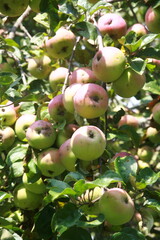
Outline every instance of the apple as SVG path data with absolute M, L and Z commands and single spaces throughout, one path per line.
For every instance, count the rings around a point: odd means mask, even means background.
M 37 120 L 28 127 L 26 133 L 26 139 L 27 139 L 30 146 L 36 149 L 44 149 L 50 147 L 54 144 L 56 137 L 56 131 L 53 127 L 51 123 L 43 120 Z
M 53 91 L 56 91 L 60 89 L 57 87 L 62 87 L 62 86 L 64 83 L 66 76 L 67 78 L 68 73 L 68 69 L 64 67 L 58 67 L 58 68 L 52 71 L 51 72 L 49 76 L 49 80 L 50 86 Z
M 81 41 L 80 43 L 78 43 L 74 53 L 74 57 L 75 61 L 86 66 L 90 63 L 91 59 L 93 58 L 94 52 L 87 48 L 83 43 L 81 45 Z
M 71 73 L 71 75 L 69 77 L 69 85 L 73 84 L 74 83 L 83 83 L 81 84 L 88 83 L 94 83 L 98 81 L 98 80 L 95 75 L 93 71 L 90 68 L 86 67 L 81 67 L 76 69 Z
M 37 181 L 31 182 L 30 183 L 29 178 L 27 174 L 27 173 L 24 173 L 22 177 L 22 181 L 26 189 L 30 191 L 31 192 L 38 194 L 42 194 L 46 192 L 46 187 L 42 179 L 43 178 L 39 178 Z
M 43 195 L 42 194 L 38 194 L 31 192 L 25 188 L 24 184 L 22 183 L 18 185 L 17 185 L 14 190 L 13 194 L 14 200 L 15 205 L 19 208 L 26 210 L 32 210 L 36 209 L 40 207 L 43 199 Z
M 0 130 L 0 151 L 3 150 L 5 150 L 12 146 L 13 142 L 14 144 L 15 138 L 15 133 L 13 129 L 11 127 L 7 126 L 8 127 L 5 127 L 1 129 Z
M 102 81 L 108 83 L 112 82 L 116 80 L 120 77 L 123 72 L 125 68 L 126 63 L 126 59 L 124 53 L 119 49 L 115 47 L 107 46 L 109 47 L 104 47 L 98 51 L 97 52 L 94 57 L 92 63 L 92 69 L 97 78 Z
M 22 141 L 27 141 L 26 136 L 26 131 L 29 126 L 36 121 L 36 115 L 32 114 L 24 114 L 20 116 L 17 120 L 15 124 L 15 132 L 18 138 Z
M 136 95 L 143 87 L 146 81 L 145 73 L 141 75 L 136 72 L 130 68 L 126 68 L 128 69 L 125 69 L 121 76 L 114 82 L 113 82 L 112 86 L 115 91 L 116 94 L 124 98 L 129 98 Z
M 132 154 L 127 152 L 122 152 L 124 151 L 120 152 L 119 152 L 114 155 L 112 159 L 109 160 L 109 166 L 111 170 L 115 170 L 115 164 L 114 163 L 116 158 L 120 157 L 121 158 L 129 156 L 132 156 Z
M 120 127 L 124 125 L 128 125 L 132 126 L 136 128 L 138 128 L 139 124 L 139 122 L 137 118 L 137 117 L 134 116 L 129 114 L 125 114 L 127 115 L 123 115 L 118 123 L 118 127 Z
M 99 205 L 100 211 L 105 217 L 106 221 L 110 224 L 115 225 L 121 225 L 126 223 L 130 221 L 132 218 L 134 214 L 135 210 L 134 203 L 130 196 L 129 195 L 125 190 L 118 188 L 114 187 L 116 188 L 107 189 L 107 190 L 102 196 L 99 201 Z
M 63 103 L 66 110 L 71 113 L 74 114 L 75 109 L 74 108 L 74 100 L 73 100 L 76 93 L 80 87 L 84 84 L 79 83 L 76 83 L 72 84 L 66 88 L 63 94 Z
M 38 155 L 37 160 L 37 165 L 41 172 L 45 177 L 50 177 L 52 178 L 59 175 L 65 171 L 65 167 L 63 165 L 60 160 L 59 151 L 58 149 L 54 148 L 49 148 L 45 150 L 44 150 Z
M 148 146 L 149 145 L 145 145 L 143 146 L 139 148 L 138 147 L 137 154 L 140 160 L 146 161 L 149 162 L 152 158 L 154 152 L 153 151 L 152 147 Z
M 81 117 L 89 119 L 96 118 L 102 116 L 106 111 L 108 107 L 108 95 L 105 89 L 99 85 L 98 84 L 90 83 L 86 83 L 88 84 L 83 84 L 77 91 L 73 99 L 74 105 L 75 110 Z
M 60 146 L 59 150 L 60 162 L 64 165 L 65 169 L 72 172 L 77 171 L 75 170 L 76 162 L 77 159 L 74 153 L 72 152 L 71 145 L 71 139 L 72 138 L 68 139 Z
M 127 30 L 127 26 L 126 22 L 119 14 L 115 13 L 107 13 L 103 15 L 98 19 L 97 26 L 99 30 L 102 35 L 108 34 L 111 38 L 116 39 L 118 39 L 125 35 Z
M 11 17 L 16 17 L 21 15 L 26 9 L 29 3 L 29 0 L 15 0 L 17 1 L 13 0 L 1 0 L 0 3 L 0 11 L 3 15 Z
M 66 120 L 68 122 L 72 121 L 74 119 L 74 115 L 70 113 L 65 109 L 63 101 L 63 94 L 58 94 L 60 95 L 57 95 L 51 99 L 48 105 L 48 109 L 50 116 L 54 121 L 59 122 Z
M 29 5 L 32 10 L 33 11 L 37 13 L 41 12 L 40 11 L 40 4 L 41 0 L 29 0 Z
M 103 153 L 105 149 L 106 145 L 106 139 L 104 134 L 98 127 L 90 125 L 86 125 L 88 126 L 83 126 L 78 128 L 73 134 L 71 138 L 71 148 L 73 152 L 77 158 L 86 161 L 91 161 L 96 159 L 100 157 Z
M 47 40 L 46 41 L 44 45 L 45 50 L 48 56 L 52 58 L 56 58 L 61 59 L 65 58 L 71 55 L 74 46 L 76 41 L 76 37 L 72 31 L 68 30 L 63 27 L 62 27 L 57 30 L 56 35 L 51 38 Z
M 160 60 L 152 58 L 151 61 L 156 67 L 159 71 L 160 68 Z
M 15 110 L 13 106 L 9 105 L 10 106 L 4 105 L 0 105 L 0 121 L 3 127 L 4 126 L 12 126 L 15 122 L 17 118 L 17 115 Z
M 145 23 L 149 31 L 155 33 L 159 33 L 160 31 L 160 7 L 154 8 L 150 6 L 147 10 L 145 14 Z
M 143 24 L 139 23 L 136 23 L 134 24 L 128 28 L 127 32 L 125 33 L 131 32 L 129 31 L 134 31 L 137 35 L 138 37 L 142 37 L 142 36 L 147 34 L 148 32 L 146 28 Z
M 159 132 L 156 128 L 152 127 L 148 127 L 146 131 L 146 138 L 148 138 L 152 143 L 159 144 L 160 142 L 160 130 Z
M 49 73 L 50 73 L 52 68 L 50 64 L 51 64 L 51 60 L 48 56 L 44 55 L 39 57 L 39 56 L 32 58 L 28 59 L 28 70 L 32 76 L 33 76 L 39 79 L 44 79 L 48 77 Z
M 160 124 L 160 102 L 159 102 L 155 104 L 152 109 L 153 118 L 156 123 Z

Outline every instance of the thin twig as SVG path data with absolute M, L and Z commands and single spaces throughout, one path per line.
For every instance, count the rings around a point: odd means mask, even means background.
M 28 31 L 21 22 L 20 27 L 20 28 L 26 35 L 26 37 L 27 35 L 29 39 L 32 39 L 32 37 Z
M 129 7 L 133 15 L 133 16 L 136 21 L 137 23 L 138 21 L 137 17 L 134 11 L 130 0 L 127 0 Z

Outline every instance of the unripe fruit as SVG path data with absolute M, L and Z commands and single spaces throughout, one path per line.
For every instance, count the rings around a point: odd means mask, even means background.
M 136 129 L 139 125 L 138 119 L 134 116 L 129 114 L 125 114 L 127 115 L 122 116 L 119 122 L 118 123 L 118 127 L 120 127 L 124 125 L 129 125 L 135 127 Z
M 62 86 L 68 73 L 68 69 L 64 67 L 60 67 L 56 69 L 51 72 L 49 76 L 49 81 L 51 88 L 53 91 L 57 91 L 59 89 L 58 87 Z
M 157 103 L 156 103 L 152 109 L 153 118 L 155 121 L 156 122 L 159 124 L 160 124 L 160 102 L 159 102 Z
M 42 194 L 45 193 L 46 189 L 46 187 L 42 179 L 43 178 L 39 178 L 37 181 L 33 182 L 29 182 L 29 177 L 28 179 L 27 173 L 24 173 L 22 179 L 24 185 L 26 189 L 30 191 L 31 192 L 38 194 Z
M 74 70 L 71 74 L 69 78 L 69 83 L 70 85 L 74 83 L 83 83 L 81 84 L 90 83 L 94 83 L 98 81 L 98 80 L 95 75 L 93 71 L 90 68 L 86 67 L 80 67 L 82 68 L 78 68 Z
M 17 115 L 15 109 L 11 106 L 9 106 L 5 105 L 7 106 L 0 107 L 0 119 L 2 126 L 12 126 L 15 122 L 17 118 Z
M 136 36 L 140 37 L 147 34 L 148 32 L 144 25 L 139 23 L 136 23 L 134 24 L 128 28 L 127 33 L 131 31 L 133 31 L 138 35 Z
M 14 130 L 10 127 L 6 127 L 2 129 L 0 129 L 0 150 L 5 150 L 12 146 L 12 145 L 14 142 L 15 138 L 15 134 Z
M 1 0 L 0 3 L 0 12 L 5 15 L 11 17 L 16 17 L 21 15 L 26 9 L 29 3 L 29 0 Z
M 160 9 L 159 7 L 155 8 L 149 7 L 145 15 L 145 22 L 150 32 L 156 33 L 160 33 Z

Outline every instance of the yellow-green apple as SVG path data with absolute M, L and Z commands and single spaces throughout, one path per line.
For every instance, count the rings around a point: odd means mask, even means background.
M 71 75 L 69 77 L 69 83 L 70 85 L 74 83 L 83 83 L 81 84 L 90 83 L 94 83 L 98 81 L 98 80 L 93 71 L 88 67 L 81 67 L 76 69 L 71 73 Z
M 1 129 L 0 130 L 0 150 L 5 150 L 12 146 L 13 142 L 14 144 L 15 137 L 15 133 L 13 129 L 11 127 L 7 126 L 8 127 L 5 127 Z
M 46 192 L 46 186 L 43 181 L 42 178 L 40 178 L 36 181 L 33 182 L 29 180 L 29 178 L 27 174 L 28 173 L 24 173 L 22 177 L 22 181 L 26 189 L 30 191 L 31 192 L 38 194 L 42 194 Z
M 154 151 L 153 153 L 153 148 L 147 145 L 145 145 L 143 146 L 139 148 L 138 147 L 137 154 L 140 160 L 146 161 L 149 162 L 152 158 Z
M 28 59 L 28 70 L 32 76 L 33 76 L 39 79 L 43 79 L 47 78 L 52 69 L 51 64 L 51 60 L 48 56 L 44 55 L 39 57 L 39 56 L 32 58 Z
M 67 140 L 70 138 L 71 138 L 72 135 L 76 130 L 77 129 L 80 127 L 76 124 L 69 123 L 71 124 L 67 124 L 64 128 L 65 129 L 59 130 L 58 130 L 56 139 L 55 144 L 58 148 Z
M 100 212 L 104 215 L 107 222 L 113 225 L 121 225 L 126 223 L 130 221 L 132 218 L 134 214 L 135 210 L 134 203 L 130 196 L 129 195 L 125 190 L 118 188 L 115 187 L 115 188 L 108 189 L 102 196 L 99 201 L 99 204 Z
M 94 55 L 94 52 L 89 49 L 82 43 L 82 46 L 81 44 L 77 44 L 77 46 L 74 53 L 74 60 L 77 62 L 86 66 L 89 64 Z
M 108 95 L 105 89 L 99 85 L 94 83 L 85 83 L 87 84 L 83 84 L 77 91 L 73 99 L 74 104 L 74 108 L 77 113 L 82 117 L 90 119 L 99 117 L 105 113 L 107 109 L 108 105 Z
M 50 86 L 53 91 L 55 91 L 59 90 L 59 87 L 63 87 L 62 86 L 64 83 L 66 76 L 67 78 L 68 73 L 68 69 L 64 67 L 58 67 L 58 68 L 52 71 L 51 72 L 49 76 L 49 80 Z
M 126 68 L 128 69 L 125 69 L 121 76 L 114 82 L 113 82 L 112 86 L 115 91 L 116 94 L 120 96 L 125 98 L 129 98 L 136 95 L 143 87 L 146 81 L 146 79 L 145 74 L 140 75 L 132 69 L 130 68 Z
M 66 88 L 63 94 L 63 102 L 65 109 L 69 112 L 73 114 L 75 110 L 74 107 L 74 102 L 73 100 L 75 95 L 78 90 L 83 84 L 81 83 L 74 83 L 72 84 Z
M 1 0 L 0 3 L 0 11 L 3 15 L 11 17 L 16 17 L 21 15 L 26 9 L 29 3 L 29 0 Z
M 126 58 L 124 54 L 121 50 L 116 47 L 107 46 L 109 47 L 104 47 L 98 51 L 97 52 L 94 57 L 92 63 L 92 69 L 97 78 L 102 81 L 108 83 L 112 82 L 116 80 L 120 77 L 123 72 L 125 68 L 126 62 Z
M 72 121 L 74 119 L 74 115 L 67 111 L 65 107 L 64 108 L 63 98 L 63 94 L 58 94 L 60 95 L 57 95 L 51 99 L 48 105 L 48 109 L 50 116 L 54 121 L 58 122 L 66 120 L 68 122 Z
M 51 147 L 54 143 L 56 138 L 56 131 L 53 127 L 51 123 L 44 120 L 37 120 L 28 127 L 26 133 L 26 139 L 27 139 L 30 146 L 36 149 L 43 149 Z
M 29 0 L 29 5 L 32 10 L 33 11 L 37 13 L 41 12 L 40 11 L 40 4 L 41 0 Z
M 146 12 L 145 15 L 145 23 L 149 31 L 155 33 L 160 33 L 160 7 L 155 8 L 151 7 L 149 7 Z
M 137 117 L 134 116 L 129 114 L 125 114 L 127 115 L 123 115 L 118 123 L 118 127 L 120 127 L 124 125 L 128 125 L 132 126 L 136 128 L 139 126 L 139 122 L 137 118 Z
M 160 124 L 160 102 L 159 102 L 155 104 L 152 109 L 153 118 L 156 123 Z
M 105 149 L 106 145 L 106 139 L 104 133 L 98 127 L 91 125 L 86 125 L 88 126 L 83 126 L 78 128 L 73 134 L 71 138 L 71 148 L 73 152 L 77 158 L 86 161 L 91 161 L 96 159 L 100 157 L 103 153 Z
M 118 39 L 125 35 L 127 30 L 127 26 L 126 22 L 122 16 L 117 13 L 107 13 L 103 15 L 98 19 L 97 26 L 99 30 L 102 35 L 108 34 L 111 38 L 116 39 Z
M 72 138 L 68 139 L 60 146 L 59 151 L 60 160 L 61 162 L 64 166 L 66 170 L 73 172 L 75 171 L 76 163 L 77 158 L 76 157 L 71 148 L 71 139 Z
M 61 59 L 65 58 L 71 55 L 74 46 L 76 41 L 76 37 L 72 31 L 68 30 L 63 27 L 62 27 L 57 30 L 56 35 L 49 39 L 45 41 L 44 47 L 48 56 L 52 58 L 56 58 Z
M 15 132 L 18 138 L 22 141 L 27 141 L 26 136 L 26 131 L 29 126 L 36 121 L 36 115 L 32 114 L 24 114 L 20 116 L 17 120 L 15 124 Z
M 134 24 L 128 28 L 127 32 L 125 33 L 131 32 L 129 31 L 133 31 L 138 35 L 136 36 L 140 37 L 147 34 L 148 32 L 146 28 L 143 24 L 139 23 L 136 23 Z
M 0 121 L 3 127 L 4 126 L 12 126 L 15 122 L 17 118 L 17 115 L 15 110 L 13 106 L 1 105 L 0 106 Z
M 65 171 L 65 167 L 63 165 L 60 160 L 59 151 L 59 149 L 53 148 L 49 148 L 45 150 L 44 150 L 38 155 L 37 160 L 37 165 L 41 172 L 45 177 L 50 177 L 52 178 L 59 175 Z
M 143 160 L 139 160 L 137 161 L 139 169 L 143 169 L 147 167 L 150 167 L 149 163 L 143 161 Z
M 160 132 L 157 128 L 153 127 L 148 127 L 146 131 L 146 136 L 152 143 L 159 144 L 160 142 Z
M 26 210 L 32 210 L 36 209 L 40 207 L 43 199 L 43 195 L 41 194 L 37 194 L 30 191 L 26 189 L 26 188 L 22 182 L 21 184 L 17 185 L 14 190 L 13 194 L 14 200 L 15 205 L 19 208 Z

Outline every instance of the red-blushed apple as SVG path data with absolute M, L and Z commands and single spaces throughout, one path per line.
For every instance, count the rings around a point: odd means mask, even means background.
M 99 204 L 100 212 L 104 215 L 107 222 L 113 225 L 121 225 L 126 223 L 130 221 L 132 218 L 134 214 L 135 210 L 134 203 L 130 196 L 129 195 L 125 190 L 118 188 L 114 187 L 116 188 L 107 189 L 107 190 L 102 196 L 99 201 Z
M 7 126 L 8 127 L 1 128 L 0 131 L 0 151 L 3 150 L 5 150 L 11 147 L 15 140 L 15 133 L 13 129 L 11 127 Z
M 37 120 L 28 127 L 26 133 L 26 139 L 27 139 L 30 146 L 36 149 L 43 149 L 51 147 L 54 143 L 56 138 L 56 131 L 53 127 L 51 123 L 43 120 Z
M 77 159 L 71 148 L 71 138 L 67 140 L 60 146 L 59 151 L 60 160 L 63 165 L 64 165 L 65 169 L 72 172 L 76 171 L 75 169 L 76 165 L 76 161 Z
M 17 115 L 15 110 L 13 106 L 1 105 L 0 106 L 0 119 L 1 119 L 0 121 L 3 127 L 4 126 L 12 126 L 15 122 L 17 118 Z
M 146 28 L 143 24 L 139 23 L 136 23 L 134 24 L 128 28 L 127 32 L 125 33 L 131 32 L 129 31 L 133 31 L 138 35 L 136 36 L 140 37 L 147 34 L 148 32 Z
M 48 56 L 44 55 L 42 56 L 38 56 L 28 59 L 28 70 L 31 75 L 39 79 L 43 79 L 47 78 L 52 69 L 51 64 L 51 60 Z
M 45 41 L 44 47 L 48 56 L 52 58 L 61 59 L 65 58 L 71 55 L 74 46 L 76 41 L 76 37 L 72 31 L 68 30 L 63 27 L 62 27 L 57 30 L 56 35 L 49 39 Z
M 158 70 L 160 69 L 160 60 L 152 58 L 151 60 L 154 65 L 155 65 Z
M 152 109 L 153 118 L 156 123 L 160 124 L 160 102 L 159 102 L 155 104 Z
M 112 159 L 110 159 L 109 164 L 110 169 L 115 170 L 115 164 L 114 163 L 116 158 L 120 157 L 121 158 L 129 156 L 132 156 L 132 154 L 127 152 L 122 152 L 124 151 L 120 152 L 119 152 L 114 155 Z
M 59 130 L 58 130 L 56 139 L 55 143 L 56 147 L 58 147 L 59 148 L 64 142 L 70 138 L 71 138 L 72 134 L 80 127 L 76 124 L 75 124 L 69 123 L 71 124 L 67 124 L 64 128 L 65 129 Z
M 125 35 L 127 30 L 127 26 L 126 22 L 122 16 L 121 16 L 117 13 L 107 13 L 103 15 L 98 19 L 97 26 L 99 30 L 102 35 L 108 34 L 111 38 L 116 39 L 118 39 Z
M 139 148 L 138 147 L 137 154 L 140 160 L 146 161 L 147 162 L 151 161 L 153 154 L 154 153 L 153 148 L 147 145 L 145 145 L 143 146 Z
M 107 46 L 109 47 L 104 47 L 98 51 L 97 52 L 94 57 L 92 63 L 92 69 L 97 78 L 102 81 L 108 83 L 112 82 L 118 79 L 124 71 L 126 63 L 126 58 L 123 52 L 119 49 L 115 47 Z
M 129 114 L 125 114 L 127 115 L 123 115 L 118 123 L 118 127 L 120 127 L 124 125 L 128 125 L 132 126 L 136 128 L 139 126 L 139 122 L 137 118 L 137 117 L 134 116 Z
M 86 67 L 81 67 L 76 69 L 71 73 L 71 75 L 69 77 L 69 85 L 73 84 L 74 83 L 83 83 L 81 84 L 90 83 L 96 83 L 98 80 L 94 73 L 90 68 Z
M 26 136 L 26 131 L 29 126 L 36 121 L 36 115 L 32 114 L 24 114 L 20 116 L 17 120 L 15 124 L 15 132 L 18 138 L 22 141 L 27 141 Z
M 41 206 L 43 198 L 43 196 L 42 194 L 38 194 L 31 192 L 25 188 L 24 183 L 17 185 L 14 190 L 13 195 L 15 206 L 22 209 L 27 210 L 33 210 L 39 208 Z
M 38 194 L 42 194 L 46 192 L 46 186 L 43 181 L 42 178 L 40 178 L 36 181 L 32 182 L 31 183 L 27 174 L 28 173 L 24 173 L 22 177 L 22 181 L 26 189 L 30 191 L 31 192 Z
M 64 82 L 66 77 L 67 77 L 68 73 L 68 69 L 64 67 L 58 67 L 58 68 L 52 71 L 49 76 L 49 81 L 51 88 L 53 91 L 57 91 L 59 88 L 60 86 L 61 88 Z
M 148 138 L 152 143 L 159 144 L 160 142 L 160 130 L 156 129 L 158 128 L 152 127 L 148 127 L 146 131 L 146 138 Z
M 83 84 L 79 83 L 76 83 L 72 84 L 66 88 L 63 94 L 63 103 L 66 110 L 71 113 L 74 114 L 75 109 L 74 108 L 74 100 L 73 100 L 75 95 L 78 90 Z
M 149 31 L 155 33 L 160 33 L 160 7 L 155 8 L 151 7 L 149 7 L 146 12 L 145 15 L 145 23 Z
M 141 75 L 136 72 L 130 68 L 126 68 L 128 69 L 125 69 L 121 76 L 114 82 L 113 82 L 112 86 L 115 91 L 116 94 L 120 96 L 125 98 L 129 98 L 136 95 L 143 87 L 146 81 L 146 79 L 145 74 L 141 74 Z
M 33 11 L 37 13 L 41 12 L 40 11 L 40 4 L 41 0 L 29 0 L 29 5 L 32 10 Z
M 15 0 L 17 1 L 13 0 L 1 0 L 0 3 L 0 11 L 3 15 L 11 17 L 16 17 L 21 15 L 26 9 L 29 3 L 29 0 Z
M 103 153 L 105 149 L 106 145 L 106 139 L 104 133 L 98 127 L 91 125 L 86 125 L 88 126 L 83 126 L 77 129 L 73 134 L 71 138 L 71 148 L 73 152 L 77 158 L 86 161 L 91 161 L 96 159 L 100 157 Z
M 74 118 L 74 115 L 67 111 L 65 107 L 64 108 L 63 98 L 63 94 L 58 94 L 60 95 L 57 95 L 51 99 L 48 105 L 48 109 L 50 116 L 54 121 L 58 122 L 66 120 L 67 122 L 71 122 Z
M 49 148 L 45 150 L 44 150 L 38 155 L 37 160 L 37 165 L 41 172 L 43 176 L 47 177 L 51 177 L 52 178 L 59 175 L 65 171 L 65 167 L 63 165 L 60 160 L 59 151 L 59 149 L 53 148 Z
M 105 89 L 99 85 L 94 83 L 86 83 L 88 84 L 83 84 L 77 91 L 73 99 L 74 104 L 74 108 L 77 113 L 82 117 L 89 119 L 96 118 L 102 116 L 106 111 L 108 107 L 108 95 Z

